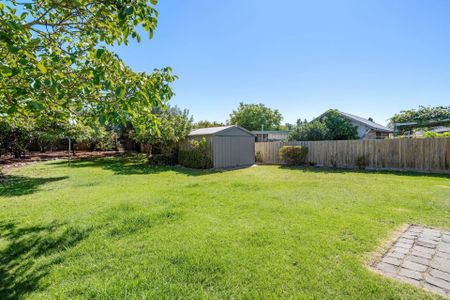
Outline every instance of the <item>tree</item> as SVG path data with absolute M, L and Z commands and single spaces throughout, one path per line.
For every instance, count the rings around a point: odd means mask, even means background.
M 158 117 L 158 130 L 156 131 L 151 128 L 149 130 L 146 126 L 140 127 L 134 127 L 133 129 L 132 136 L 136 142 L 144 144 L 147 146 L 146 151 L 150 159 L 154 148 L 157 148 L 159 152 L 169 155 L 176 155 L 174 151 L 178 144 L 178 142 L 185 138 L 190 132 L 192 128 L 193 118 L 189 115 L 189 111 L 186 109 L 182 110 L 175 106 L 173 107 L 168 107 L 165 109 L 160 107 L 153 110 L 153 114 Z
M 329 138 L 333 140 L 344 140 L 359 139 L 356 125 L 355 126 L 337 110 L 330 109 L 323 114 L 318 118 L 327 128 L 329 131 Z
M 158 13 L 154 8 L 157 0 L 75 0 L 71 1 L 33 0 L 22 2 L 12 0 L 0 4 L 0 116 L 9 122 L 18 118 L 33 119 L 43 115 L 52 115 L 57 123 L 63 124 L 87 115 L 91 117 L 82 122 L 87 125 L 89 120 L 98 121 L 102 124 L 113 124 L 124 123 L 128 121 L 152 128 L 156 126 L 157 121 L 152 112 L 152 107 L 163 106 L 173 95 L 170 84 L 177 78 L 171 74 L 171 68 L 156 70 L 151 74 L 132 72 L 117 55 L 107 50 L 108 46 L 127 44 L 130 39 L 141 41 L 137 28 L 142 27 L 151 37 L 156 26 Z
M 30 127 L 23 123 L 19 120 L 12 123 L 8 123 L 4 120 L 0 122 L 0 155 L 4 154 L 9 153 L 13 154 L 15 158 L 20 158 L 25 151 L 26 147 L 29 143 L 31 138 Z
M 197 129 L 200 128 L 205 128 L 216 127 L 225 126 L 225 124 L 220 122 L 212 121 L 203 120 L 199 121 L 193 125 L 193 128 Z
M 272 130 L 277 129 L 280 125 L 283 118 L 281 114 L 277 109 L 273 110 L 269 108 L 262 104 L 245 104 L 241 102 L 239 105 L 238 109 L 233 111 L 230 115 L 230 124 L 238 125 L 248 130 Z
M 417 109 L 403 110 L 399 113 L 394 115 L 390 120 L 390 124 L 393 125 L 393 123 L 399 123 L 416 122 L 421 123 L 429 121 L 438 121 L 448 119 L 450 119 L 450 106 L 443 106 L 431 107 L 419 106 L 419 108 Z
M 305 123 L 298 126 L 292 131 L 289 134 L 289 140 L 302 141 L 310 141 L 325 140 L 330 139 L 330 134 L 329 130 L 325 124 L 319 121 L 314 121 L 309 123 Z
M 298 126 L 290 133 L 289 138 L 291 140 L 343 140 L 358 139 L 357 127 L 353 125 L 350 121 L 339 113 L 339 111 L 330 109 L 320 116 L 311 122 L 304 121 L 304 122 L 298 121 Z

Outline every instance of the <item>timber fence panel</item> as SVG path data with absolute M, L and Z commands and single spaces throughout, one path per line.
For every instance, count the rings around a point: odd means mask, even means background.
M 255 144 L 255 151 L 260 153 L 262 158 L 262 163 L 273 164 L 284 164 L 279 155 L 280 148 L 285 145 L 298 145 L 307 147 L 308 151 L 307 162 L 319 166 L 328 167 L 351 168 L 357 168 L 357 160 L 364 161 L 367 169 L 405 170 L 427 172 L 450 173 L 450 138 L 415 138 L 412 139 L 357 140 L 323 141 L 276 142 L 259 142 Z

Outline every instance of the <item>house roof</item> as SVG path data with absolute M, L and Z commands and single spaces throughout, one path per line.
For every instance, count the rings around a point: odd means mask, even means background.
M 271 130 L 265 131 L 265 130 L 263 131 L 252 131 L 253 134 L 270 134 L 268 133 L 273 134 L 289 134 L 290 131 L 286 130 Z
M 369 120 L 358 116 L 343 112 L 340 111 L 338 112 L 347 118 L 352 120 L 363 124 L 374 130 L 379 131 L 389 132 L 393 132 L 393 130 L 389 128 Z
M 188 136 L 194 136 L 209 135 L 213 135 L 224 132 L 225 131 L 231 128 L 236 128 L 250 135 L 254 135 L 254 134 L 247 130 L 239 126 L 235 125 L 231 125 L 229 126 L 222 126 L 218 127 L 202 128 L 193 130 Z

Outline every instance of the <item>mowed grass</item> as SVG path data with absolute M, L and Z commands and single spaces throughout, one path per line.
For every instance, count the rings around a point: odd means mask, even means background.
M 147 166 L 139 157 L 101 159 L 93 161 L 76 161 L 70 168 L 65 161 L 48 162 L 17 169 L 9 174 L 9 181 L 3 188 L 0 184 L 0 299 L 32 298 L 87 299 L 211 298 L 222 299 L 290 298 L 301 299 L 416 299 L 439 298 L 412 286 L 384 278 L 368 270 L 365 266 L 368 256 L 402 224 L 411 223 L 450 228 L 450 177 L 442 175 L 430 175 L 285 168 L 277 166 L 260 166 L 237 170 L 219 172 Z

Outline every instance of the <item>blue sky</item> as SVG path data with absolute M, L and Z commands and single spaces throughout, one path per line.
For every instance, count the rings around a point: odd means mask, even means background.
M 365 117 L 372 117 L 381 124 L 398 111 L 423 105 L 450 105 L 450 1 L 446 0 L 385 0 L 306 1 L 292 0 L 267 1 L 263 0 L 159 0 L 159 23 L 153 39 L 118 47 L 114 49 L 134 70 L 151 72 L 156 67 L 171 66 L 180 79 L 173 85 L 176 95 L 171 102 L 182 108 L 188 108 L 196 120 L 225 121 L 239 102 L 260 103 L 280 110 L 284 117 L 284 122 L 294 122 L 299 118 L 310 120 L 330 107 Z

